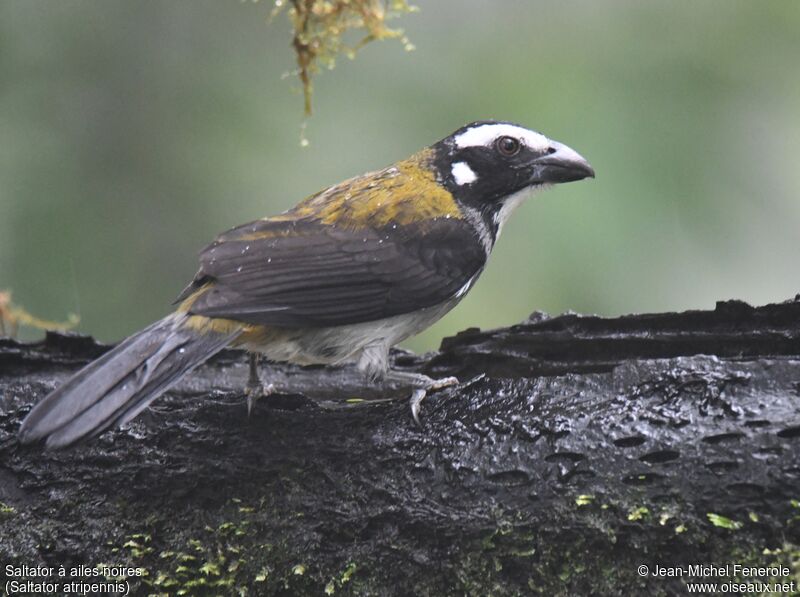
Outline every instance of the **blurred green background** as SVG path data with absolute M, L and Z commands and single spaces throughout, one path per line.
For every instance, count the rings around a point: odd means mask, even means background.
M 562 186 L 525 204 L 510 222 L 480 282 L 458 308 L 426 333 L 406 343 L 417 351 L 436 347 L 441 337 L 469 326 L 492 327 L 518 322 L 535 310 L 611 314 L 712 307 L 716 299 L 738 298 L 757 303 L 786 300 L 800 290 L 800 2 L 708 0 L 702 2 L 417 0 L 420 11 L 391 23 L 404 28 L 417 49 L 407 54 L 399 42 L 370 43 L 354 61 L 344 59 L 315 80 L 314 115 L 308 126 L 309 148 L 299 146 L 303 102 L 295 79 L 281 77 L 295 66 L 286 17 L 267 23 L 271 4 L 214 0 L 3 0 L 0 4 L 0 289 L 12 289 L 15 302 L 41 317 L 60 319 L 77 310 L 82 318 L 80 330 L 111 342 L 168 313 L 170 302 L 196 271 L 196 252 L 217 233 L 233 225 L 282 211 L 320 188 L 402 158 L 474 119 L 495 118 L 519 121 L 573 147 L 589 159 L 597 171 L 597 180 Z

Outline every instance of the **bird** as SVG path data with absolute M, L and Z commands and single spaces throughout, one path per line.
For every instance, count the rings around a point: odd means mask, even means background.
M 274 389 L 261 386 L 257 358 L 303 365 L 355 365 L 367 383 L 386 381 L 410 386 L 412 418 L 418 422 L 420 404 L 428 392 L 458 383 L 456 378 L 434 379 L 421 374 L 392 370 L 388 359 L 391 347 L 429 327 L 453 308 L 474 286 L 511 213 L 527 198 L 554 185 L 594 177 L 593 167 L 576 151 L 533 130 L 507 121 L 483 120 L 467 124 L 441 140 L 385 168 L 346 180 L 312 195 L 285 212 L 229 229 L 199 252 L 199 271 L 176 299 L 174 312 L 131 336 L 83 368 L 34 406 L 22 423 L 17 436 L 23 445 L 43 441 L 46 449 L 64 448 L 125 424 L 196 367 L 227 346 L 250 352 L 250 373 L 246 388 L 249 408 L 254 398 Z

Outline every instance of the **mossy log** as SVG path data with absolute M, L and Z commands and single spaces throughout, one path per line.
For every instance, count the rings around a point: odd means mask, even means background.
M 8 566 L 124 564 L 144 569 L 146 576 L 128 578 L 134 594 L 438 595 L 601 594 L 683 594 L 687 578 L 654 577 L 655 568 L 701 564 L 783 565 L 789 572 L 767 580 L 791 582 L 800 572 L 800 301 L 755 308 L 739 302 L 720 303 L 714 311 L 605 318 L 571 315 L 549 318 L 540 313 L 514 327 L 483 332 L 471 329 L 443 342 L 440 352 L 419 356 L 396 350 L 395 366 L 436 376 L 457 375 L 465 383 L 430 395 L 423 404 L 421 428 L 412 422 L 404 388 L 367 388 L 353 370 L 267 365 L 261 371 L 281 392 L 261 400 L 248 418 L 243 391 L 247 361 L 242 353 L 227 351 L 197 370 L 127 427 L 70 450 L 51 452 L 17 445 L 14 434 L 31 405 L 82 364 L 107 349 L 90 338 L 52 334 L 39 344 L 0 340 L 0 573 Z

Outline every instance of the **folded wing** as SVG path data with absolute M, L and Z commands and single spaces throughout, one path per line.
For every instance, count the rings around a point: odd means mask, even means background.
M 441 218 L 405 226 L 391 225 L 379 229 L 332 226 L 311 219 L 287 220 L 278 218 L 248 224 L 229 231 L 200 253 L 201 268 L 194 281 L 178 299 L 183 299 L 204 288 L 192 301 L 189 311 L 194 314 L 234 319 L 249 323 L 289 327 L 338 326 L 376 320 L 436 305 L 454 297 L 482 268 L 486 260 L 484 249 L 470 226 L 459 218 Z

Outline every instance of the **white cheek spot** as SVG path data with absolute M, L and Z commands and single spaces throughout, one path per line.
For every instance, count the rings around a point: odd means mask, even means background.
M 500 136 L 509 136 L 520 139 L 526 146 L 535 151 L 544 151 L 550 146 L 550 140 L 542 134 L 515 125 L 504 123 L 496 123 L 494 124 L 484 124 L 469 129 L 455 137 L 455 143 L 458 148 L 481 146 L 491 146 Z
M 477 180 L 477 176 L 473 170 L 464 162 L 458 162 L 453 165 L 451 171 L 456 184 L 461 185 L 469 184 Z

